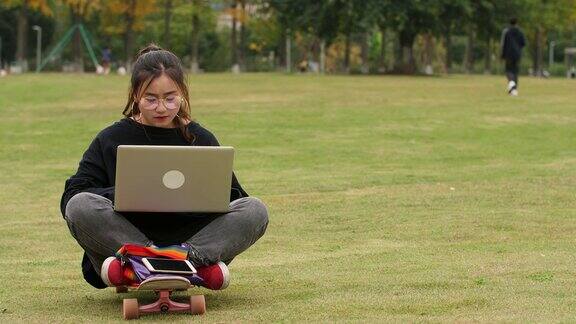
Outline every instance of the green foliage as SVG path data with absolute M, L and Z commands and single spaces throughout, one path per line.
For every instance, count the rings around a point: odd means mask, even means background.
M 287 32 L 293 40 L 300 40 L 300 44 L 293 44 L 294 57 L 299 60 L 313 52 L 317 57 L 320 41 L 324 41 L 328 48 L 334 44 L 333 51 L 342 51 L 342 43 L 349 38 L 353 48 L 362 46 L 366 34 L 372 45 L 370 56 L 371 67 L 381 64 L 375 37 L 384 29 L 391 33 L 388 60 L 402 60 L 406 51 L 414 48 L 414 41 L 418 35 L 433 35 L 438 44 L 451 37 L 474 33 L 478 41 L 473 50 L 481 57 L 489 55 L 486 47 L 489 40 L 497 42 L 509 19 L 514 16 L 518 17 L 521 26 L 528 38 L 529 51 L 533 57 L 551 40 L 565 43 L 562 47 L 573 46 L 576 14 L 576 0 L 553 1 L 549 0 L 436 0 L 432 1 L 422 0 L 251 0 L 246 2 L 250 12 L 241 19 L 245 25 L 246 42 L 243 49 L 248 70 L 273 68 L 284 57 Z M 231 30 L 222 26 L 222 18 L 230 15 L 231 0 L 173 0 L 169 47 L 189 65 L 192 48 L 192 14 L 199 16 L 199 65 L 205 71 L 224 71 L 230 68 L 231 45 L 227 39 Z M 80 3 L 87 6 L 83 17 L 84 23 L 92 34 L 97 47 L 110 46 L 116 59 L 125 60 L 128 44 L 126 34 L 126 0 L 95 1 L 75 0 L 33 0 L 29 3 L 32 9 L 28 14 L 29 24 L 44 24 L 46 28 L 43 47 L 52 48 L 68 28 L 73 24 L 69 4 Z M 138 10 L 136 48 L 155 42 L 166 47 L 164 0 L 157 0 L 155 6 L 144 5 Z M 23 0 L 11 0 L 0 5 L 0 36 L 4 40 L 2 58 L 13 61 L 16 45 L 17 25 L 16 16 Z M 33 58 L 34 34 L 29 30 L 27 57 Z M 58 64 L 71 59 L 72 49 L 66 48 Z M 445 50 L 451 58 L 461 57 L 442 48 L 434 57 L 440 57 Z M 275 52 L 276 62 L 270 62 L 268 58 L 270 52 Z M 342 61 L 343 53 L 335 53 L 335 57 Z M 562 56 L 555 59 L 561 62 Z
M 229 69 L 231 60 L 230 32 L 227 28 L 223 30 L 206 33 L 203 38 L 200 45 L 200 52 L 203 53 L 200 62 L 200 67 L 207 71 L 214 72 L 222 72 Z
M 0 4 L 0 36 L 2 39 L 2 51 L 0 59 L 4 63 L 13 61 L 15 57 L 17 37 L 17 18 L 19 1 L 8 3 L 15 7 L 4 7 L 5 4 Z M 53 17 L 43 14 L 38 10 L 31 9 L 27 12 L 28 26 L 39 25 L 42 29 L 42 49 L 45 50 L 51 43 L 54 39 L 54 35 L 56 23 Z M 26 30 L 27 38 L 28 58 L 35 58 L 36 52 L 37 32 L 30 28 Z
M 171 26 L 172 45 L 171 50 L 180 56 L 188 55 L 190 48 L 190 38 L 192 27 L 191 23 L 193 14 L 198 13 L 200 17 L 200 29 L 201 33 L 209 32 L 215 30 L 215 12 L 206 8 L 198 8 L 188 1 L 178 1 L 173 4 Z M 164 31 L 164 10 L 159 10 L 147 19 L 145 35 L 149 40 L 156 40 L 162 46 L 166 46 L 163 39 Z
M 477 3 L 475 1 L 467 0 L 441 0 L 439 4 L 438 20 L 438 27 L 436 31 L 444 34 L 448 34 L 462 32 L 474 14 L 473 9 L 473 3 Z
M 440 6 L 436 3 L 430 3 L 429 1 L 419 0 L 410 0 L 406 1 L 400 0 L 389 0 L 388 3 L 384 2 L 384 15 L 389 27 L 410 35 L 415 35 L 422 32 L 432 31 L 435 25 L 436 19 L 438 12 Z
M 247 25 L 248 39 L 248 51 L 251 51 L 255 54 L 264 54 L 277 49 L 278 44 L 282 41 L 282 32 L 281 27 L 276 20 L 277 19 L 275 15 L 265 18 L 263 17 L 256 17 L 248 21 Z
M 524 22 L 525 26 L 532 26 L 537 28 L 541 28 L 545 30 L 554 29 L 558 30 L 569 26 L 574 23 L 574 13 L 576 9 L 576 1 L 572 0 L 555 1 L 545 0 L 524 0 L 522 1 L 516 0 L 517 6 L 520 9 L 518 17 Z
M 340 23 L 339 18 L 344 2 L 340 1 L 326 0 L 316 1 L 296 0 L 292 1 L 276 0 L 270 0 L 269 3 L 271 7 L 275 9 L 276 19 L 283 29 L 287 29 L 293 33 L 297 31 L 311 34 L 330 43 L 337 35 Z

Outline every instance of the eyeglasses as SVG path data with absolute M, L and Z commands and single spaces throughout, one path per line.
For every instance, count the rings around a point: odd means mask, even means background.
M 146 96 L 140 99 L 139 103 L 139 107 L 146 110 L 154 110 L 158 108 L 160 101 L 161 101 L 166 109 L 171 110 L 180 108 L 183 101 L 182 97 L 175 95 L 171 95 L 164 98 L 159 98 L 151 96 Z

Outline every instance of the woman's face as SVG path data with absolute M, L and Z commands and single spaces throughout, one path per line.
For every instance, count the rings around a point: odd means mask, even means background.
M 136 117 L 138 121 L 145 125 L 166 128 L 170 128 L 175 127 L 174 119 L 179 111 L 182 101 L 181 94 L 175 82 L 170 77 L 163 73 L 158 77 L 152 80 L 146 89 L 141 92 L 137 100 L 140 112 L 140 116 Z

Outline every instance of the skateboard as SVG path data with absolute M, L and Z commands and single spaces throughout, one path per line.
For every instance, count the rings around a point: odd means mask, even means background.
M 145 305 L 139 305 L 137 298 L 127 298 L 123 300 L 123 318 L 127 320 L 133 319 L 137 319 L 140 315 L 152 313 L 185 312 L 195 315 L 203 315 L 206 311 L 206 307 L 204 295 L 194 295 L 190 296 L 189 303 L 182 303 L 171 300 L 170 296 L 173 291 L 186 291 L 192 286 L 188 279 L 178 276 L 163 276 L 149 278 L 142 282 L 135 288 L 130 287 L 130 290 L 143 291 L 153 291 L 158 295 L 158 300 L 153 303 Z M 129 287 L 116 287 L 117 293 L 123 293 L 128 292 Z

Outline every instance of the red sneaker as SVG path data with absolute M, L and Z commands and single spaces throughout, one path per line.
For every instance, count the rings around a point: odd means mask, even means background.
M 101 270 L 101 277 L 103 281 L 107 286 L 111 287 L 124 286 L 128 284 L 124 278 L 123 271 L 120 260 L 115 257 L 108 257 L 102 265 Z
M 227 288 L 229 284 L 230 280 L 230 276 L 228 268 L 225 263 L 221 262 L 211 265 L 197 268 L 197 274 L 203 281 L 202 286 L 209 289 L 214 290 L 221 290 Z

